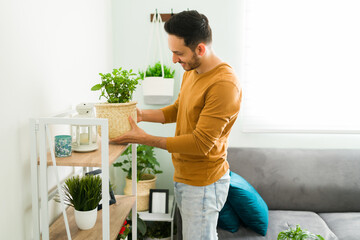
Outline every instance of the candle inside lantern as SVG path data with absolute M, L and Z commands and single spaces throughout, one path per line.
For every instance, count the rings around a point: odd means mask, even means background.
M 89 144 L 89 140 L 88 137 L 89 139 L 88 133 L 81 133 L 80 136 L 80 143 L 81 145 L 88 144 Z

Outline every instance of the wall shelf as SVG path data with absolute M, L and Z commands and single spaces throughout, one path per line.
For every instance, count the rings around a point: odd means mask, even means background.
M 56 164 L 57 166 L 61 166 L 90 167 L 101 167 L 101 150 L 100 152 L 101 147 L 101 143 L 99 141 L 98 145 L 99 149 L 91 152 L 84 153 L 82 152 L 72 152 L 72 155 L 70 157 L 56 158 Z M 115 162 L 118 157 L 124 152 L 129 145 L 121 145 L 109 144 L 109 165 L 110 165 Z M 47 166 L 52 166 L 53 164 L 51 160 L 51 154 L 49 151 L 47 154 Z M 40 163 L 39 159 L 38 161 L 38 165 Z

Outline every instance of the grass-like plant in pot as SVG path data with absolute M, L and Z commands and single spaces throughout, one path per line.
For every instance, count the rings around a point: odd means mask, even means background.
M 82 177 L 77 176 L 67 179 L 63 187 L 64 197 L 64 203 L 75 208 L 75 220 L 78 227 L 83 230 L 86 230 L 91 228 L 95 225 L 97 216 L 97 208 L 102 198 L 102 180 L 100 176 L 86 175 Z M 55 200 L 59 202 L 59 196 Z
M 296 225 L 296 227 L 294 228 L 290 228 L 287 230 L 283 231 L 278 234 L 277 240 L 325 240 L 322 236 L 318 235 L 316 235 L 304 229 L 301 229 L 300 225 Z
M 175 70 L 173 70 L 169 67 L 165 65 L 160 65 L 162 63 L 158 62 L 153 65 L 148 67 L 145 72 L 141 71 L 139 72 L 140 76 L 144 81 L 143 86 L 144 101 L 148 104 L 167 104 L 171 102 L 173 97 L 174 86 L 174 82 Z
M 121 68 L 115 69 L 110 73 L 105 73 L 107 74 L 100 73 L 101 79 L 101 83 L 95 85 L 90 89 L 93 91 L 101 91 L 99 99 L 103 97 L 107 99 L 107 103 L 95 104 L 96 110 L 96 116 L 99 118 L 107 118 L 109 122 L 109 137 L 110 139 L 118 137 L 131 129 L 128 119 L 129 116 L 136 120 L 136 102 L 132 101 L 133 94 L 139 83 L 140 77 L 130 69 L 129 71 Z
M 147 69 L 146 70 L 146 77 L 161 77 L 163 76 L 165 78 L 170 79 L 174 78 L 175 72 L 175 70 L 173 70 L 169 67 L 165 65 L 163 65 L 164 69 L 164 75 L 162 75 L 162 67 L 160 62 L 158 62 L 151 66 L 149 65 Z M 144 80 L 144 72 L 140 71 L 139 73 L 142 80 L 143 78 Z
M 137 207 L 138 211 L 144 211 L 148 210 L 149 206 L 149 199 L 150 189 L 156 188 L 156 175 L 163 172 L 157 168 L 161 166 L 160 165 L 156 158 L 154 151 L 154 147 L 149 146 L 145 145 L 138 145 L 137 150 Z M 127 195 L 132 195 L 132 163 L 131 159 L 132 153 L 132 148 L 127 148 L 122 155 L 127 157 L 124 161 L 116 162 L 112 165 L 115 167 L 120 167 L 126 174 L 126 184 L 123 192 Z

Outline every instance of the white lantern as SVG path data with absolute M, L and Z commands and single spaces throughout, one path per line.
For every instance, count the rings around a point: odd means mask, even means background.
M 98 149 L 97 140 L 97 125 L 71 125 L 71 133 L 73 141 L 72 142 L 72 147 L 73 151 L 82 152 L 86 152 L 93 151 Z M 87 103 L 82 103 L 76 106 L 77 114 L 72 117 L 76 118 L 95 118 L 94 109 L 94 105 Z

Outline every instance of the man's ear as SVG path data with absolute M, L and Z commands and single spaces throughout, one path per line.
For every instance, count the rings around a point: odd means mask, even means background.
M 199 43 L 197 47 L 196 46 L 196 51 L 197 55 L 202 56 L 204 56 L 206 52 L 206 45 L 203 43 Z

